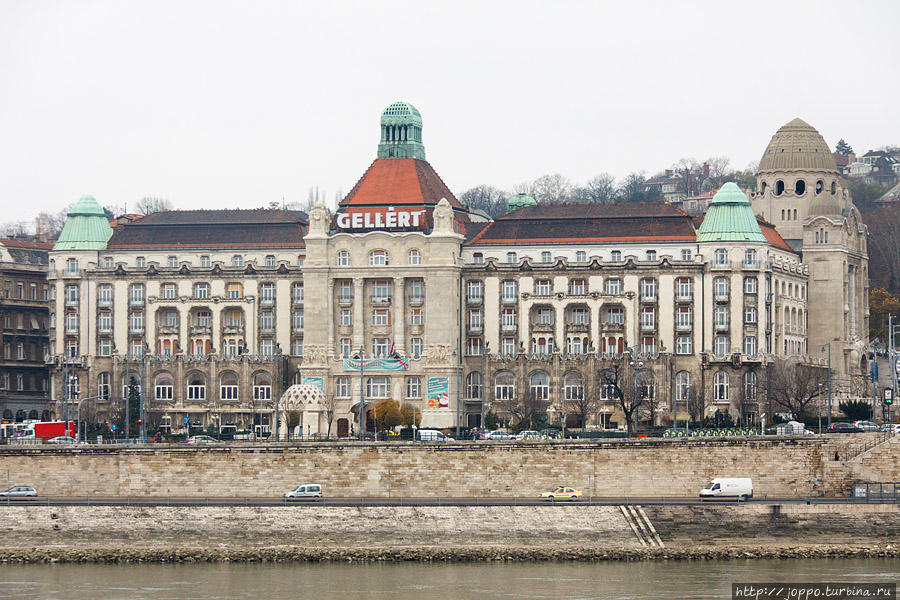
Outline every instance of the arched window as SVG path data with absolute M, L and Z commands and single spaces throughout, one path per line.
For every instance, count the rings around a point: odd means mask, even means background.
M 783 194 L 784 190 L 784 184 L 783 180 L 777 180 L 776 183 L 776 189 L 775 193 L 777 197 Z
M 714 374 L 714 402 L 729 402 L 729 380 L 728 375 L 725 371 L 720 371 Z
M 804 194 L 806 190 L 805 180 L 799 179 L 795 182 L 795 194 L 799 196 Z
M 158 400 L 173 400 L 173 379 L 171 374 L 163 372 L 157 375 L 154 381 L 155 399 Z
M 758 382 L 756 372 L 749 371 L 743 375 L 743 393 L 745 402 L 755 402 L 757 398 L 757 384 Z
M 726 249 L 722 248 L 717 248 L 714 253 L 714 264 L 718 266 L 727 266 L 728 262 L 728 253 Z
M 239 400 L 239 391 L 237 375 L 233 372 L 227 371 L 220 376 L 220 400 Z
M 824 184 L 823 180 L 817 180 L 815 188 L 815 192 L 817 195 L 821 193 L 824 189 Z
M 761 194 L 765 194 L 767 188 L 767 184 L 766 182 L 762 182 L 761 189 Z
M 832 195 L 836 194 L 836 183 L 837 182 L 833 181 L 831 183 L 831 193 Z
M 508 401 L 514 399 L 515 395 L 515 376 L 510 372 L 504 371 L 496 374 L 494 378 L 495 398 L 498 401 Z
M 408 264 L 413 265 L 421 265 L 421 254 L 419 250 L 414 249 L 409 251 L 408 256 Z
M 388 255 L 387 251 L 383 250 L 374 250 L 370 252 L 369 259 L 369 266 L 388 266 Z
M 187 378 L 187 396 L 188 400 L 205 400 L 206 396 L 206 384 L 204 376 L 199 373 L 190 373 Z
M 272 378 L 267 372 L 259 372 L 254 375 L 253 380 L 253 400 L 271 400 L 272 388 Z
M 350 255 L 349 251 L 345 250 L 340 250 L 337 254 L 337 266 L 350 266 Z
M 537 400 L 549 400 L 549 378 L 548 374 L 542 371 L 537 371 L 530 376 L 530 393 L 533 398 Z
M 570 372 L 565 375 L 563 389 L 565 401 L 581 401 L 584 397 L 584 380 L 580 373 L 576 372 Z
M 473 371 L 468 374 L 466 378 L 466 399 L 482 399 L 482 384 L 483 380 L 481 372 Z
M 681 402 L 687 402 L 690 398 L 693 385 L 691 373 L 687 371 L 680 371 L 676 374 L 675 381 L 675 387 L 676 401 Z
M 97 393 L 101 400 L 109 400 L 110 396 L 110 374 L 107 372 L 102 372 L 98 374 L 97 381 Z

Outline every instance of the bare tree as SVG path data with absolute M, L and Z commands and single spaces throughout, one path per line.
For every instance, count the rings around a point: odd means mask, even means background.
M 607 173 L 602 173 L 589 180 L 584 186 L 580 186 L 574 189 L 571 195 L 571 199 L 575 202 L 584 203 L 594 203 L 611 202 L 616 199 L 616 186 L 614 177 Z
M 529 390 L 526 394 L 520 395 L 514 395 L 511 399 L 500 401 L 497 403 L 504 412 L 508 413 L 512 421 L 521 427 L 527 426 L 530 430 L 545 414 L 549 406 L 549 400 L 539 398 L 533 390 Z
M 506 201 L 508 194 L 500 189 L 487 185 L 479 185 L 464 192 L 460 195 L 459 199 L 471 209 L 482 210 L 493 218 L 506 212 L 507 205 Z
M 732 171 L 730 168 L 730 159 L 726 156 L 713 156 L 708 158 L 704 161 L 709 167 L 709 177 L 716 179 L 726 178 Z
M 58 238 L 64 226 L 69 211 L 72 205 L 70 205 L 57 213 L 41 212 L 36 218 L 35 223 L 36 235 L 41 238 L 46 239 L 54 239 Z
M 887 206 L 866 214 L 866 222 L 870 230 L 869 242 L 870 270 L 873 279 L 880 285 L 891 291 L 900 290 L 900 208 L 893 206 Z
M 636 427 L 635 417 L 639 415 L 640 409 L 649 407 L 650 398 L 645 385 L 641 385 L 640 370 L 638 374 L 638 386 L 633 385 L 635 374 L 633 370 L 627 371 L 623 368 L 619 369 L 608 370 L 603 373 L 601 385 L 607 385 L 607 395 L 615 399 L 626 420 L 626 426 L 629 433 L 633 433 Z
M 171 202 L 166 199 L 158 197 L 151 197 L 147 196 L 138 201 L 135 208 L 138 213 L 142 215 L 148 215 L 152 213 L 167 211 L 171 210 L 174 208 Z
M 582 428 L 585 428 L 590 417 L 594 416 L 599 408 L 599 400 L 596 395 L 587 393 L 583 388 L 580 396 L 566 400 L 564 405 L 566 413 L 575 415 L 580 420 Z
M 795 359 L 777 359 L 774 363 L 770 373 L 769 394 L 774 407 L 790 414 L 796 419 L 800 419 L 807 415 L 811 404 L 820 396 L 827 380 L 827 370 L 822 367 L 803 363 Z
M 696 160 L 691 158 L 682 158 L 672 166 L 673 173 L 679 180 L 678 186 L 679 191 L 690 197 L 697 195 L 699 184 L 697 174 L 699 166 Z
M 534 181 L 534 196 L 537 202 L 545 204 L 552 204 L 565 202 L 569 200 L 572 192 L 572 185 L 570 180 L 559 173 L 545 175 L 540 177 Z

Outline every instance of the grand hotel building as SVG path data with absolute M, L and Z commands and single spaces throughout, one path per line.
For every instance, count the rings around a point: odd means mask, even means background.
M 298 410 L 303 433 L 347 436 L 358 429 L 357 410 L 363 389 L 367 403 L 389 397 L 420 408 L 423 427 L 476 426 L 486 409 L 502 414 L 524 397 L 544 401 L 550 421 L 597 428 L 624 426 L 622 415 L 601 384 L 612 369 L 654 400 L 641 420 L 662 423 L 686 414 L 688 395 L 701 397 L 704 415 L 720 411 L 751 422 L 766 409 L 766 367 L 783 356 L 821 363 L 830 345 L 837 395 L 863 395 L 867 322 L 867 265 L 864 228 L 819 133 L 798 119 L 776 132 L 762 159 L 758 186 L 751 199 L 733 184 L 722 186 L 701 223 L 667 204 L 537 205 L 527 197 L 513 197 L 510 211 L 494 221 L 462 204 L 425 159 L 420 112 L 406 103 L 394 103 L 383 112 L 378 156 L 332 215 L 321 203 L 306 213 L 277 210 L 170 211 L 109 223 L 96 200 L 86 195 L 76 204 L 50 257 L 52 395 L 57 404 L 83 402 L 82 412 L 100 421 L 119 419 L 128 381 L 140 384 L 150 425 L 179 429 L 184 419 L 223 430 L 269 432 L 277 411 Z M 585 397 L 598 401 L 588 415 L 576 408 Z

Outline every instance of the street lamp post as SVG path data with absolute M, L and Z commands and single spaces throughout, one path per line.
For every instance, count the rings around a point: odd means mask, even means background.
M 830 431 L 832 421 L 831 407 L 832 401 L 831 367 L 831 366 L 831 342 L 822 347 L 822 351 L 827 349 L 828 354 L 827 363 L 827 424 Z
M 360 376 L 360 395 L 359 418 L 360 429 L 359 436 L 360 441 L 365 441 L 365 435 L 366 420 L 364 404 L 365 406 L 365 396 L 364 369 L 365 359 L 364 346 L 361 346 L 359 352 L 353 358 L 359 360 Z
M 75 438 L 76 442 L 80 442 L 80 407 L 82 402 L 89 400 L 96 400 L 104 397 L 101 395 L 97 395 L 95 396 L 87 397 L 79 399 L 76 405 L 76 434 Z

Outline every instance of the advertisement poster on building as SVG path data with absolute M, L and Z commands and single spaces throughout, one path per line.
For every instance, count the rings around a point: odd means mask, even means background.
M 429 377 L 427 381 L 427 406 L 430 408 L 449 408 L 449 378 L 445 377 Z
M 302 377 L 302 385 L 311 385 L 316 387 L 323 392 L 325 391 L 324 384 L 324 377 Z

